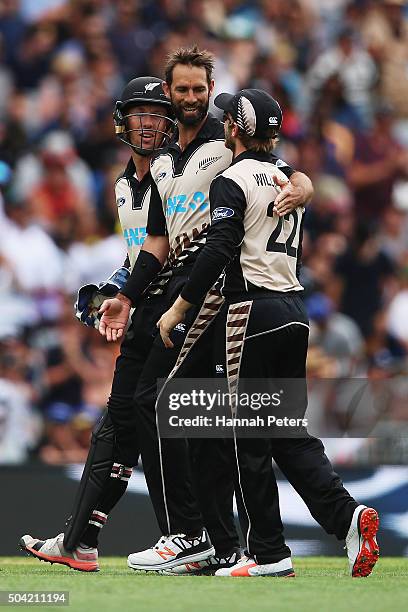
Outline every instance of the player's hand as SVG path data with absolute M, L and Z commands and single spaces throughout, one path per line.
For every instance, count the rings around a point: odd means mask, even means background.
M 304 195 L 303 190 L 289 182 L 289 181 L 274 175 L 273 178 L 274 183 L 282 189 L 278 194 L 274 202 L 273 212 L 277 214 L 280 217 L 284 216 L 292 211 L 304 202 Z
M 185 317 L 185 313 L 179 310 L 173 305 L 170 309 L 163 314 L 157 324 L 158 329 L 159 328 L 161 337 L 166 348 L 173 348 L 174 346 L 169 336 L 174 327 L 178 324 L 183 321 Z
M 99 331 L 101 335 L 105 336 L 108 342 L 115 341 L 122 337 L 127 324 L 131 307 L 130 302 L 118 298 L 106 299 L 99 310 L 99 314 L 102 314 L 99 325 Z

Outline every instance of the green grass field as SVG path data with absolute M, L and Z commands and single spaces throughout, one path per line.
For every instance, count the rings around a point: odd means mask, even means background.
M 101 558 L 101 572 L 89 574 L 74 571 L 61 566 L 45 564 L 29 557 L 0 558 L 0 590 L 65 590 L 70 592 L 70 606 L 61 609 L 88 611 L 105 611 L 130 610 L 164 612 L 176 612 L 180 611 L 203 612 L 221 611 L 228 612 L 288 611 L 293 612 L 335 612 L 340 611 L 395 612 L 408 610 L 408 558 L 381 558 L 371 577 L 364 579 L 352 579 L 346 574 L 346 558 L 298 558 L 295 563 L 296 579 L 258 578 L 174 577 L 161 576 L 135 572 L 128 569 L 124 558 Z M 43 610 L 47 607 L 34 606 Z M 49 605 L 48 609 L 57 609 Z

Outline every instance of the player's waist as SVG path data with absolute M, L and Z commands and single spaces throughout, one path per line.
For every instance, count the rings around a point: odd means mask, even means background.
M 299 297 L 303 290 L 296 290 L 282 291 L 272 290 L 256 286 L 251 283 L 248 283 L 248 289 L 244 291 L 223 291 L 227 303 L 235 303 L 243 301 L 247 301 L 266 298 L 280 298 L 284 297 L 289 298 Z
M 186 260 L 182 261 L 177 261 L 169 265 L 171 272 L 171 277 L 178 276 L 188 276 L 190 275 L 196 259 L 195 255 L 194 257 L 190 257 Z

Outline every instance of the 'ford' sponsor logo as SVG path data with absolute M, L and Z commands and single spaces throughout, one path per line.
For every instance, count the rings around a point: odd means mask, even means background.
M 234 215 L 234 211 L 231 209 L 227 207 L 218 207 L 213 211 L 212 216 L 212 220 L 215 221 L 217 220 L 226 218 L 231 217 Z

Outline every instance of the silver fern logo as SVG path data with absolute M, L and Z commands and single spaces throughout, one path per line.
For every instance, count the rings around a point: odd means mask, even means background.
M 160 83 L 152 82 L 151 82 L 145 85 L 145 92 L 151 91 L 160 85 Z
M 256 115 L 255 110 L 253 106 L 249 100 L 246 97 L 242 96 L 239 99 L 238 104 L 237 123 L 241 130 L 243 130 L 247 135 L 253 136 L 255 132 L 256 128 Z
M 198 168 L 199 169 L 196 171 L 196 175 L 200 170 L 205 170 L 210 166 L 218 161 L 223 156 L 214 156 L 216 157 L 211 157 L 205 158 L 199 161 Z

